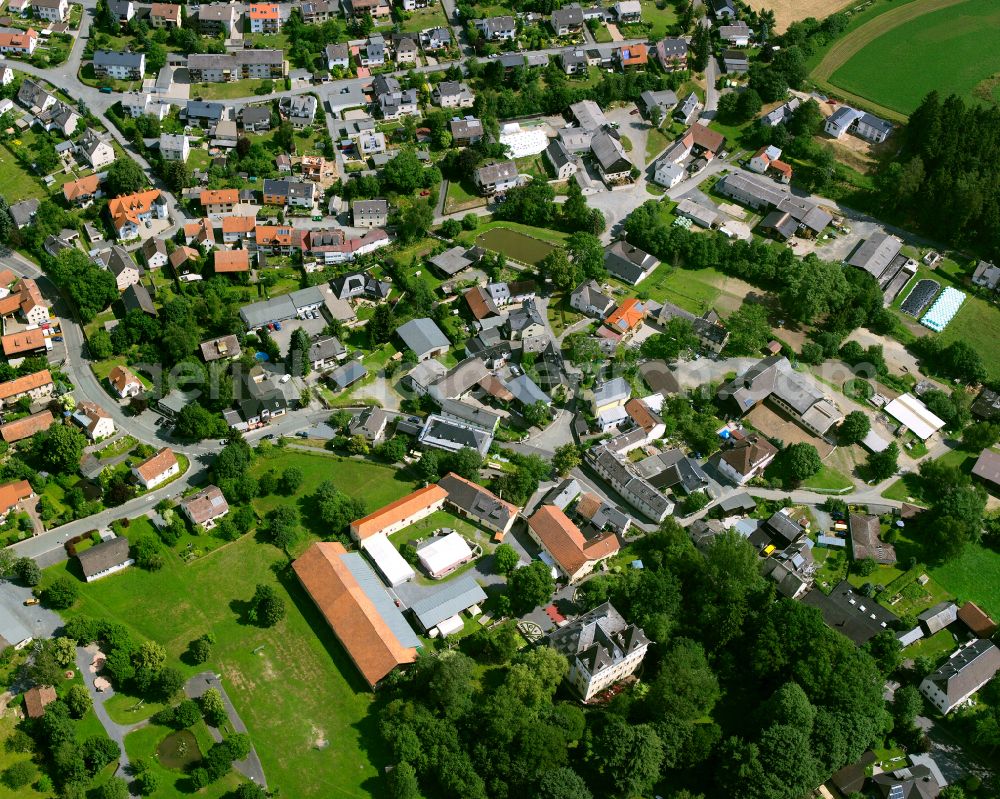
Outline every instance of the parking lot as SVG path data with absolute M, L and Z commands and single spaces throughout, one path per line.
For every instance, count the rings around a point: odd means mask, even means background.
M 287 352 L 290 344 L 292 333 L 298 329 L 303 329 L 311 339 L 319 335 L 326 326 L 326 320 L 319 311 L 314 311 L 316 319 L 294 319 L 281 323 L 281 330 L 269 331 L 271 337 L 277 344 L 282 355 Z

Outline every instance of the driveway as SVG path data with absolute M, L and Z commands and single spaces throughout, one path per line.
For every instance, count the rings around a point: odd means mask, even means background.
M 215 688 L 221 695 L 229 721 L 235 732 L 248 734 L 248 730 L 238 714 L 218 676 L 211 672 L 206 671 L 197 674 L 190 678 L 185 685 L 185 693 L 188 698 L 195 699 L 201 696 L 210 688 Z M 249 779 L 266 789 L 267 783 L 256 749 L 251 745 L 250 753 L 246 759 L 233 764 L 235 769 Z M 209 731 L 217 742 L 222 741 L 223 737 L 217 728 L 209 727 Z

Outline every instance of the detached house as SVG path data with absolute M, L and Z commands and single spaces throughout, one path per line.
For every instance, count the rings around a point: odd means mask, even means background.
M 441 81 L 434 89 L 432 93 L 432 101 L 443 108 L 469 108 L 474 105 L 475 95 L 465 83 L 454 81 Z
M 114 366 L 108 376 L 108 381 L 119 397 L 124 398 L 137 396 L 143 392 L 143 388 L 142 384 L 136 376 L 125 366 Z
M 159 452 L 132 468 L 132 472 L 137 481 L 146 489 L 150 490 L 163 483 L 180 472 L 179 462 L 170 448 L 164 447 Z
M 129 253 L 120 246 L 113 246 L 104 259 L 105 268 L 115 277 L 116 285 L 119 291 L 123 291 L 130 286 L 138 283 L 141 278 L 141 272 Z
M 616 534 L 612 532 L 603 533 L 588 541 L 579 529 L 559 507 L 552 505 L 542 505 L 528 520 L 528 534 L 548 556 L 548 560 L 559 572 L 562 578 L 569 583 L 577 582 L 590 573 L 602 562 L 615 555 L 621 548 Z
M 8 53 L 16 55 L 32 55 L 36 49 L 39 39 L 38 33 L 30 28 L 25 32 L 17 31 L 0 33 L 0 53 L 6 54 Z
M 105 141 L 92 129 L 88 129 L 79 140 L 76 145 L 76 152 L 96 171 L 101 170 L 110 165 L 115 159 L 115 153 L 111 144 Z
M 149 18 L 151 27 L 158 28 L 180 28 L 181 24 L 181 5 L 164 3 L 153 3 L 151 7 Z
M 778 450 L 765 439 L 754 434 L 738 442 L 730 449 L 723 453 L 719 462 L 719 469 L 722 474 L 738 485 L 743 485 L 761 474 L 776 457 Z
M 579 4 L 574 3 L 563 7 L 554 9 L 551 15 L 551 22 L 552 28 L 557 36 L 564 36 L 581 31 L 584 24 L 584 17 L 583 10 Z
M 31 7 L 35 16 L 53 23 L 58 23 L 66 21 L 69 10 L 69 3 L 65 0 L 31 0 Z
M 648 277 L 661 263 L 653 256 L 623 240 L 619 240 L 605 248 L 605 267 L 611 275 L 630 285 L 637 285 Z
M 592 318 L 604 319 L 611 313 L 615 306 L 614 300 L 603 293 L 600 285 L 594 280 L 588 280 L 573 291 L 570 298 L 571 307 Z
M 167 204 L 158 188 L 146 191 L 117 197 L 109 201 L 107 210 L 118 239 L 126 240 L 138 237 L 141 226 L 155 219 L 164 220 L 168 218 Z
M 181 509 L 193 525 L 201 526 L 204 530 L 212 530 L 217 524 L 229 511 L 229 506 L 220 489 L 214 485 L 210 485 L 183 500 L 181 504 Z
M 383 199 L 366 200 L 354 201 L 351 206 L 353 226 L 367 228 L 382 228 L 388 223 L 388 201 Z
M 249 4 L 246 14 L 251 33 L 273 34 L 279 32 L 281 27 L 281 18 L 279 6 L 274 3 Z
M 93 402 L 83 401 L 78 404 L 76 409 L 72 416 L 72 420 L 83 429 L 88 438 L 92 441 L 98 441 L 114 434 L 116 428 L 112 417 L 102 408 Z
M 516 24 L 513 16 L 500 16 L 476 20 L 474 23 L 475 27 L 481 32 L 485 40 L 490 42 L 499 41 L 508 41 L 513 40 L 516 36 Z
M 923 680 L 920 685 L 920 691 L 941 713 L 946 715 L 954 709 L 968 701 L 971 696 L 993 678 L 1000 669 L 1000 650 L 987 639 L 976 639 L 959 647 L 942 666 Z
M 517 166 L 512 160 L 500 163 L 493 163 L 477 168 L 474 174 L 474 180 L 481 193 L 485 195 L 490 195 L 498 193 L 503 193 L 512 188 L 516 187 L 519 183 Z

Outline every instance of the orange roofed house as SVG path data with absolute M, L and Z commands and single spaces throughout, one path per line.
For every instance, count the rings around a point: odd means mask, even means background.
M 17 55 L 32 55 L 37 47 L 39 39 L 38 33 L 34 30 L 29 28 L 27 31 L 11 31 L 0 33 L 0 53 L 11 53 Z
M 181 25 L 181 10 L 180 5 L 164 3 L 153 3 L 150 12 L 150 23 L 153 28 L 179 28 Z
M 237 189 L 224 189 L 212 190 L 206 189 L 201 192 L 200 197 L 200 203 L 205 214 L 229 214 L 233 212 L 235 206 L 239 201 L 239 193 Z
M 14 366 L 25 358 L 34 355 L 44 354 L 47 349 L 47 340 L 42 330 L 38 328 L 25 330 L 21 332 L 5 335 L 1 340 L 4 354 Z
M 54 385 L 50 373 L 47 369 L 38 372 L 20 377 L 0 384 L 0 407 L 13 403 L 24 397 L 28 397 L 32 400 L 36 400 L 53 395 Z
M 68 204 L 73 205 L 86 206 L 102 195 L 100 184 L 100 177 L 97 173 L 89 176 L 65 183 L 63 187 L 64 198 Z
M 253 240 L 256 223 L 256 218 L 253 216 L 230 215 L 223 217 L 221 222 L 222 238 L 224 244 L 233 244 L 248 239 Z
M 250 4 L 246 15 L 250 23 L 250 33 L 279 33 L 281 26 L 281 17 L 278 5 L 269 3 Z
M 415 661 L 420 641 L 384 588 L 381 582 L 359 553 L 349 552 L 338 542 L 317 542 L 292 564 L 296 576 L 369 686 L 373 688 L 397 667 Z
M 214 255 L 214 269 L 217 274 L 237 273 L 248 272 L 250 268 L 249 261 L 249 254 L 247 250 L 238 249 L 236 250 L 217 250 Z
M 30 484 L 27 480 L 21 480 L 0 485 L 0 521 L 4 520 L 10 512 L 13 509 L 21 502 L 27 499 L 33 498 L 35 494 Z
M 634 69 L 644 69 L 648 63 L 648 47 L 644 44 L 639 43 L 620 48 L 615 51 L 615 58 L 623 70 Z
M 143 390 L 143 386 L 140 380 L 125 366 L 116 366 L 109 372 L 108 381 L 122 399 L 139 395 Z
M 646 316 L 646 307 L 639 299 L 631 298 L 626 300 L 608 316 L 603 324 L 622 339 L 626 339 L 637 332 Z
M 140 484 L 148 490 L 154 488 L 180 472 L 179 463 L 172 450 L 165 446 L 159 452 L 132 468 L 132 473 Z
M 109 201 L 107 210 L 119 240 L 128 240 L 138 237 L 142 226 L 155 219 L 164 220 L 169 218 L 167 203 L 159 190 L 153 189 L 147 191 L 116 197 Z
M 183 224 L 183 232 L 186 245 L 204 248 L 210 248 L 214 246 L 215 242 L 215 235 L 213 222 L 208 216 L 200 219 Z
M 389 535 L 418 521 L 441 509 L 448 495 L 446 490 L 435 484 L 420 489 L 358 520 L 352 522 L 350 526 L 350 534 L 359 544 L 372 537 L 380 534 Z
M 601 562 L 613 556 L 619 551 L 620 546 L 616 533 L 607 532 L 587 542 L 579 529 L 560 508 L 554 505 L 542 505 L 528 521 L 528 530 L 531 537 L 550 557 L 557 568 L 569 583 L 573 583 L 585 577 Z

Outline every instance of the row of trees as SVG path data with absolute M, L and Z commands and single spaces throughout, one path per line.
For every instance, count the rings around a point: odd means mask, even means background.
M 391 796 L 491 797 L 536 796 L 552 799 L 662 795 L 675 799 L 722 795 L 746 799 L 798 799 L 880 739 L 894 723 L 883 703 L 881 685 L 898 663 L 898 646 L 889 632 L 872 645 L 857 650 L 848 639 L 827 627 L 816 610 L 775 596 L 774 588 L 760 575 L 756 551 L 736 534 L 718 537 L 704 557 L 695 550 L 684 530 L 671 521 L 635 546 L 646 568 L 601 574 L 582 585 L 578 599 L 587 609 L 610 599 L 626 618 L 640 625 L 653 643 L 644 664 L 643 691 L 624 692 L 605 707 L 585 710 L 560 699 L 557 690 L 568 667 L 563 656 L 544 646 L 520 652 L 510 627 L 483 630 L 463 640 L 462 650 L 421 657 L 410 671 L 397 676 L 387 692 L 390 700 L 381 717 L 381 730 L 398 763 L 388 780 Z M 490 680 L 480 680 L 474 659 L 492 667 Z M 521 587 L 529 599 L 536 580 L 529 574 Z

